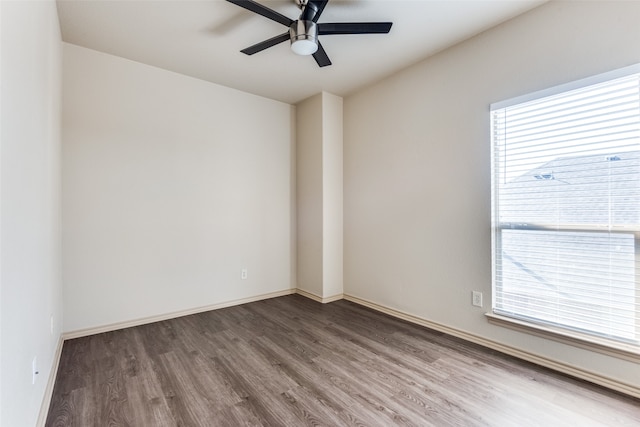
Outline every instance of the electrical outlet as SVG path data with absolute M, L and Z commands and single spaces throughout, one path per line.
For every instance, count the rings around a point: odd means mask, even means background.
M 474 306 L 481 307 L 483 306 L 482 297 L 482 293 L 477 291 L 472 291 L 472 305 Z
M 37 366 L 37 357 L 34 357 L 32 361 L 32 385 L 36 383 L 37 376 L 39 373 Z
M 245 268 L 244 267 L 241 271 L 241 279 L 245 280 L 246 278 L 247 280 L 248 274 L 248 270 Z

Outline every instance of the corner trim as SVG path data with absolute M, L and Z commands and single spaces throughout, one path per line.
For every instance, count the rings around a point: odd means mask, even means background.
M 491 340 L 454 328 L 438 323 L 430 321 L 420 317 L 387 307 L 378 304 L 373 302 L 350 295 L 345 294 L 344 299 L 403 320 L 460 338 L 465 340 L 500 352 L 562 373 L 567 375 L 591 382 L 636 398 L 640 398 L 640 387 L 598 374 L 545 357 Z
M 344 298 L 344 294 L 338 294 L 333 296 L 327 297 L 321 297 L 315 294 L 298 288 L 294 292 L 300 295 L 313 300 L 320 303 L 328 303 L 343 299 Z
M 205 306 L 157 315 L 99 326 L 82 329 L 63 333 L 62 338 L 67 340 L 107 332 L 167 320 L 208 311 L 239 305 L 297 293 L 295 288 L 270 293 L 213 304 Z
M 46 422 L 53 394 L 54 387 L 57 376 L 64 340 L 62 334 L 59 337 L 56 349 L 53 358 L 52 364 L 44 394 L 36 424 L 39 427 L 44 427 Z

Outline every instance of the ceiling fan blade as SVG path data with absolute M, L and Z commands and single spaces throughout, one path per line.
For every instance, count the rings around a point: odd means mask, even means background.
M 318 24 L 318 35 L 360 34 L 380 34 L 389 33 L 392 23 L 390 22 L 362 22 L 358 23 L 322 23 Z
M 290 35 L 288 31 L 284 33 L 276 36 L 241 50 L 241 52 L 248 55 L 252 55 L 268 48 L 276 45 L 283 42 L 290 40 Z
M 250 11 L 287 26 L 290 26 L 294 21 L 287 17 L 273 10 L 254 1 L 250 0 L 227 0 L 227 1 L 243 8 Z
M 319 67 L 323 67 L 328 66 L 332 64 L 326 52 L 320 42 L 318 40 L 318 49 L 313 55 L 313 56 L 317 63 Z
M 322 14 L 322 12 L 329 1 L 330 0 L 319 0 L 314 2 L 318 8 L 318 10 L 312 20 L 314 22 L 318 22 L 318 20 Z
M 325 6 L 328 0 L 308 0 L 302 9 L 302 11 L 299 20 L 316 22 Z

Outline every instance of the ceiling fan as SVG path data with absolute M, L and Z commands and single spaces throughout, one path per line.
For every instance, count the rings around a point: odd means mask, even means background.
M 293 20 L 269 8 L 251 0 L 226 0 L 229 2 L 279 23 L 289 27 L 289 31 L 241 50 L 245 54 L 252 55 L 283 42 L 290 41 L 293 52 L 300 55 L 312 55 L 321 68 L 332 64 L 324 49 L 318 39 L 319 35 L 366 34 L 387 34 L 392 26 L 392 22 L 366 22 L 344 23 L 321 23 L 317 22 L 329 0 L 294 0 L 301 10 L 301 14 L 298 20 Z

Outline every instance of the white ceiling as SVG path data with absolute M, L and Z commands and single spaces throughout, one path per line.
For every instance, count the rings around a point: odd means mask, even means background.
M 283 43 L 251 56 L 240 53 L 241 49 L 286 31 L 286 27 L 223 0 L 57 0 L 63 41 L 67 42 L 292 104 L 324 90 L 342 96 L 346 95 L 541 4 L 546 0 L 330 0 L 318 22 L 393 21 L 390 34 L 320 36 L 321 41 L 334 65 L 319 68 L 312 57 L 301 57 L 292 53 L 287 42 Z M 293 0 L 257 0 L 263 4 L 293 19 L 298 19 L 299 11 Z

